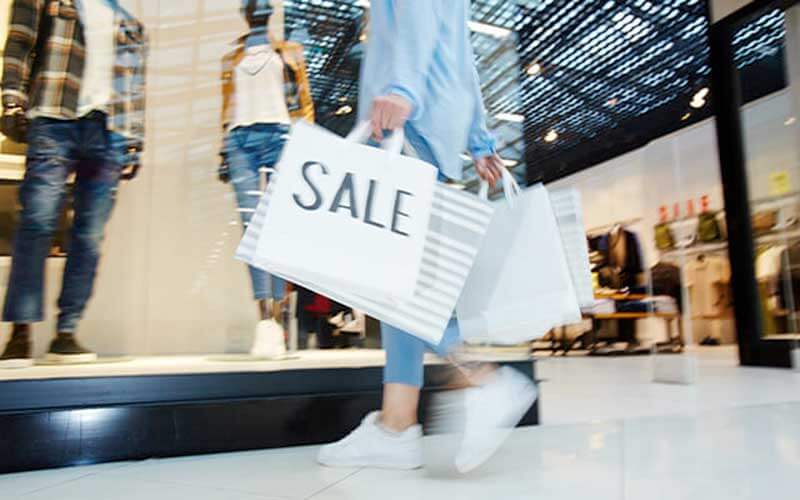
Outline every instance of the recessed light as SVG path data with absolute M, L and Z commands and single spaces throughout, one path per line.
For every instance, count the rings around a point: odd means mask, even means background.
M 485 23 L 474 21 L 469 21 L 468 25 L 470 29 L 475 32 L 484 34 L 498 38 L 506 38 L 511 34 L 511 30 L 501 27 Z
M 544 137 L 545 142 L 551 143 L 556 141 L 558 139 L 559 135 L 555 130 L 550 130 Z
M 522 123 L 524 120 L 524 115 L 513 113 L 502 112 L 495 115 L 495 119 L 517 123 Z
M 705 100 L 705 99 L 708 95 L 710 93 L 710 89 L 706 87 L 702 88 L 696 92 L 693 99 L 696 100 Z
M 538 63 L 533 63 L 528 67 L 526 71 L 528 75 L 532 76 L 536 76 L 540 74 L 542 71 L 542 66 Z
M 789 117 L 784 123 L 784 125 L 789 126 L 794 125 L 797 121 L 796 117 Z

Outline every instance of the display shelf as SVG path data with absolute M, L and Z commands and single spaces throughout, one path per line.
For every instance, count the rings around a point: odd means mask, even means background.
M 24 178 L 25 168 L 25 156 L 16 154 L 0 154 L 0 181 L 20 181 Z
M 784 334 L 775 334 L 764 336 L 763 339 L 769 341 L 784 341 L 791 340 L 800 341 L 800 333 L 786 333 Z
M 695 245 L 684 249 L 676 249 L 661 252 L 661 258 L 685 257 L 699 255 L 707 253 L 715 253 L 728 249 L 728 242 L 720 242 L 714 243 Z M 800 229 L 790 229 L 792 230 L 777 231 L 761 235 L 754 238 L 756 245 L 760 245 L 800 240 Z

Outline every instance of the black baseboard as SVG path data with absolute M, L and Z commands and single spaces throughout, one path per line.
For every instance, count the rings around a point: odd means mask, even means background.
M 0 473 L 14 472 L 104 462 L 273 448 L 324 443 L 338 439 L 355 427 L 364 415 L 380 406 L 381 368 L 303 370 L 267 373 L 97 378 L 0 382 Z M 425 401 L 433 393 L 442 389 L 444 366 L 428 366 L 426 372 Z M 524 418 L 521 425 L 538 425 L 538 402 Z M 508 363 L 534 378 L 533 362 Z M 421 407 L 424 419 L 424 400 Z

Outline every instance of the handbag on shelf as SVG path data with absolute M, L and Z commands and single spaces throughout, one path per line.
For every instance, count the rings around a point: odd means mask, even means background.
M 717 218 L 715 213 L 709 212 L 703 212 L 698 217 L 699 222 L 698 225 L 698 237 L 699 241 L 706 243 L 716 242 L 720 241 L 722 237 Z
M 655 226 L 654 230 L 655 236 L 655 243 L 658 250 L 669 250 L 674 248 L 675 244 L 673 233 L 668 223 L 662 223 Z

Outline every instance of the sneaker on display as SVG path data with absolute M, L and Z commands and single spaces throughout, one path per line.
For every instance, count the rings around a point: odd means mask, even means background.
M 274 319 L 260 321 L 257 325 L 253 345 L 250 353 L 252 356 L 272 358 L 278 358 L 286 355 L 286 348 L 284 328 Z
M 0 358 L 0 369 L 15 369 L 33 366 L 33 362 L 31 348 L 31 342 L 27 336 L 12 336 L 9 340 Z
M 422 427 L 418 424 L 402 432 L 396 433 L 385 429 L 379 422 L 380 413 L 376 411 L 369 414 L 364 418 L 360 426 L 340 441 L 324 446 L 320 449 L 317 460 L 322 465 L 330 467 L 368 467 L 385 469 L 410 470 L 419 468 L 423 466 L 422 437 Z
M 508 367 L 501 367 L 489 376 L 489 380 L 482 386 L 447 392 L 437 395 L 434 401 L 432 425 L 434 433 L 459 434 L 461 439 L 455 459 L 455 466 L 459 472 L 466 473 L 480 466 L 495 454 L 537 399 L 538 392 L 534 383 L 518 371 Z
M 51 343 L 50 347 L 45 359 L 49 362 L 67 364 L 91 363 L 97 360 L 97 355 L 90 350 L 85 348 L 78 343 L 73 333 L 59 333 Z

